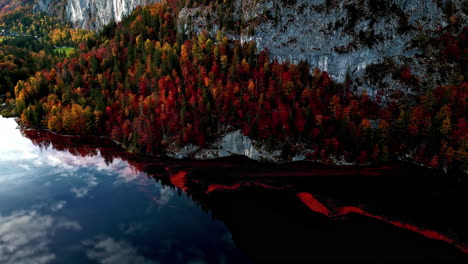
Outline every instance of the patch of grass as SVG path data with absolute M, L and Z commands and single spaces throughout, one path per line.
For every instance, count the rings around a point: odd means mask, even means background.
M 0 104 L 0 115 L 4 117 L 16 117 L 13 106 L 9 104 Z
M 60 53 L 58 54 L 63 54 L 65 51 L 66 56 L 69 56 L 71 52 L 75 50 L 74 49 L 73 47 L 57 47 L 59 48 L 55 48 L 54 51 L 55 52 Z
M 17 117 L 16 113 L 15 115 L 14 112 L 8 109 L 3 109 L 5 110 L 0 111 L 0 115 L 4 117 L 5 118 Z
M 1 43 L 5 40 L 14 39 L 17 37 L 7 36 L 0 36 L 0 43 Z

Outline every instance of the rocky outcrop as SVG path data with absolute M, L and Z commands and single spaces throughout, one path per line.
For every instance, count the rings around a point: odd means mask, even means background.
M 296 0 L 292 1 L 278 0 L 236 0 L 233 4 L 231 17 L 242 25 L 229 34 L 231 38 L 236 38 L 242 41 L 255 41 L 259 50 L 267 48 L 274 59 L 295 63 L 306 61 L 312 67 L 316 67 L 323 71 L 327 71 L 334 80 L 341 82 L 345 80 L 347 76 L 356 81 L 358 88 L 375 91 L 377 86 L 384 86 L 390 90 L 405 90 L 404 84 L 382 75 L 377 82 L 368 78 L 366 70 L 369 65 L 384 64 L 392 64 L 397 68 L 408 67 L 422 80 L 431 80 L 434 84 L 446 81 L 438 75 L 437 70 L 428 72 L 428 63 L 433 68 L 437 68 L 435 58 L 423 58 L 428 49 L 420 44 L 421 38 L 430 37 L 438 30 L 454 23 L 458 23 L 460 28 L 466 27 L 467 16 L 466 11 L 467 5 L 459 1 L 393 0 L 387 1 L 365 0 L 332 1 L 326 0 Z M 224 20 L 211 10 L 210 6 L 204 7 L 186 8 L 179 13 L 179 22 L 185 31 L 196 31 L 209 30 L 212 34 L 222 26 L 217 22 Z M 386 67 L 389 72 L 392 67 Z M 222 16 L 228 15 L 223 11 Z
M 120 21 L 124 16 L 128 14 L 139 5 L 145 5 L 150 3 L 159 2 L 159 0 L 113 0 L 111 1 L 103 0 L 37 0 L 33 10 L 37 12 L 41 11 L 52 15 L 62 17 L 67 21 L 72 23 L 75 27 L 96 30 L 98 30 L 113 21 Z
M 225 133 L 209 146 L 202 148 L 192 145 L 187 145 L 182 147 L 170 146 L 167 150 L 166 155 L 173 158 L 179 159 L 190 158 L 198 160 L 214 159 L 219 158 L 233 156 L 231 155 L 245 156 L 253 160 L 278 163 L 290 161 L 298 161 L 306 159 L 306 154 L 314 152 L 312 151 L 314 150 L 308 149 L 303 145 L 295 145 L 296 150 L 294 155 L 285 156 L 281 145 L 279 144 L 269 149 L 261 142 L 251 139 L 247 136 L 243 135 L 239 129 Z

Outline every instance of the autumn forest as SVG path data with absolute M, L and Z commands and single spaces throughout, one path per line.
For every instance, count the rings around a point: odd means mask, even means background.
M 224 131 L 240 129 L 243 134 L 262 143 L 270 149 L 281 149 L 286 160 L 297 152 L 300 145 L 310 149 L 307 155 L 308 160 L 332 163 L 335 158 L 358 164 L 376 163 L 402 159 L 439 169 L 457 167 L 466 169 L 468 165 L 468 82 L 455 80 L 449 85 L 441 85 L 434 89 L 427 87 L 405 95 L 387 93 L 384 89 L 376 91 L 357 90 L 350 79 L 341 84 L 333 81 L 326 72 L 311 68 L 306 61 L 295 64 L 270 60 L 269 50 L 257 50 L 256 43 L 232 40 L 220 30 L 214 35 L 207 32 L 187 35 L 177 27 L 176 16 L 177 8 L 165 2 L 138 8 L 117 24 L 113 23 L 97 33 L 72 28 L 42 14 L 26 14 L 14 11 L 0 20 L 0 28 L 22 36 L 0 38 L 0 94 L 6 94 L 4 113 L 20 117 L 24 127 L 45 128 L 64 134 L 97 135 L 110 137 L 131 151 L 163 155 L 168 145 L 183 146 L 189 144 L 203 147 L 211 143 Z M 466 65 L 460 69 L 466 74 L 468 54 L 468 28 L 454 36 L 442 30 L 437 41 L 444 43 L 439 56 L 452 63 Z M 416 85 L 421 81 L 407 69 L 401 69 L 395 78 L 410 85 Z

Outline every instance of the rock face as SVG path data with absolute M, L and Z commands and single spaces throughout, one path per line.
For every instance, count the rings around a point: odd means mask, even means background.
M 187 33 L 206 31 L 215 37 L 217 29 L 222 29 L 230 38 L 242 41 L 255 41 L 258 50 L 268 49 L 272 58 L 281 62 L 288 61 L 295 63 L 305 61 L 312 67 L 328 72 L 333 79 L 342 83 L 348 76 L 358 89 L 368 89 L 371 97 L 380 89 L 385 89 L 383 96 L 383 104 L 387 95 L 395 91 L 413 92 L 415 88 L 398 79 L 402 69 L 409 69 L 409 76 L 414 75 L 421 81 L 420 86 L 427 89 L 454 80 L 450 70 L 458 66 L 448 64 L 442 65 L 437 56 L 441 51 L 425 45 L 425 39 L 437 36 L 441 28 L 449 28 L 451 33 L 457 33 L 467 27 L 468 15 L 468 4 L 461 0 L 234 0 L 218 4 L 214 3 L 222 1 L 196 1 L 209 4 L 192 4 L 180 10 L 178 17 L 178 28 Z M 161 1 L 155 0 L 36 0 L 34 11 L 44 11 L 73 23 L 76 27 L 97 30 L 112 21 L 119 21 L 137 6 Z M 282 161 L 280 149 L 267 151 L 238 131 L 234 131 L 223 136 L 210 149 L 199 149 L 193 145 L 169 151 L 169 155 L 179 158 L 191 157 L 204 159 L 233 155 L 243 155 L 259 160 Z M 297 160 L 304 159 L 306 150 L 288 160 Z M 230 23 L 225 23 L 227 17 Z
M 256 27 L 252 36 L 241 35 L 242 39 L 255 40 L 260 48 L 268 48 L 276 58 L 296 63 L 301 60 L 306 61 L 322 70 L 329 72 L 337 81 L 344 81 L 346 74 L 354 75 L 359 74 L 370 64 L 380 62 L 383 58 L 396 56 L 413 57 L 417 51 L 408 48 L 408 43 L 413 37 L 410 31 L 410 27 L 421 27 L 425 29 L 434 29 L 445 24 L 442 12 L 434 1 L 421 0 L 399 1 L 350 1 L 298 0 L 294 5 L 280 4 L 281 1 L 266 1 L 249 6 L 248 1 L 243 1 L 238 5 L 239 11 L 245 21 L 254 19 L 256 15 L 264 13 L 268 10 L 273 10 L 270 15 L 273 19 L 260 22 Z
M 234 155 L 245 156 L 253 160 L 279 163 L 289 161 L 298 161 L 306 159 L 306 154 L 314 151 L 310 149 L 306 149 L 304 145 L 297 145 L 295 146 L 298 150 L 294 156 L 287 156 L 282 155 L 282 150 L 280 145 L 272 147 L 274 149 L 268 149 L 262 144 L 242 134 L 241 130 L 236 130 L 228 132 L 221 136 L 212 144 L 206 148 L 202 148 L 192 145 L 188 145 L 181 147 L 169 147 L 166 154 L 170 157 L 180 159 L 189 158 L 201 160 L 220 158 Z
M 370 90 L 371 97 L 376 87 L 384 87 L 390 90 L 404 90 L 408 88 L 387 76 L 380 74 L 377 81 L 365 75 L 369 65 L 382 64 L 385 69 L 389 63 L 398 68 L 409 67 L 414 75 L 435 85 L 446 81 L 439 75 L 434 58 L 423 58 L 429 54 L 425 48 L 414 44 L 424 37 L 431 36 L 440 28 L 445 27 L 455 20 L 462 26 L 466 26 L 468 5 L 461 0 L 440 0 L 436 1 L 420 0 L 233 0 L 222 6 L 213 3 L 218 1 L 208 1 L 208 5 L 191 5 L 182 9 L 179 14 L 179 27 L 187 32 L 199 32 L 206 29 L 213 34 L 223 26 L 229 37 L 246 41 L 255 41 L 259 50 L 267 48 L 273 59 L 295 63 L 306 61 L 312 67 L 328 72 L 335 81 L 342 82 L 348 76 L 355 80 L 358 88 Z M 73 23 L 76 27 L 97 30 L 112 21 L 119 21 L 137 6 L 160 1 L 161 0 L 36 0 L 34 11 L 44 11 Z M 241 26 L 232 31 L 219 23 L 227 17 Z M 228 10 L 222 9 L 227 5 L 231 6 Z
M 365 77 L 368 65 L 379 64 L 390 61 L 397 67 L 407 66 L 422 80 L 432 79 L 434 83 L 444 82 L 436 71 L 428 73 L 427 66 L 438 62 L 420 58 L 427 55 L 425 48 L 414 44 L 424 37 L 432 37 L 438 29 L 448 26 L 456 18 L 461 28 L 467 25 L 467 4 L 462 1 L 392 0 L 279 0 L 236 0 L 233 4 L 232 16 L 243 25 L 239 31 L 231 32 L 230 37 L 246 41 L 255 41 L 259 50 L 267 48 L 274 59 L 295 63 L 306 61 L 312 67 L 316 67 L 323 71 L 327 71 L 334 80 L 341 82 L 348 76 L 357 81 L 359 88 L 374 91 L 377 86 L 385 86 L 391 90 L 405 90 L 404 86 L 393 80 L 383 80 L 386 76 L 381 76 L 379 82 L 371 82 Z M 216 23 L 222 19 L 208 7 L 186 8 L 179 13 L 179 22 L 185 31 L 194 31 L 209 30 L 212 34 L 221 26 Z M 221 16 L 227 15 L 221 12 Z
M 61 17 L 75 26 L 79 28 L 83 28 L 97 30 L 113 21 L 120 21 L 122 17 L 130 13 L 135 8 L 140 5 L 144 5 L 150 3 L 159 2 L 159 0 L 114 0 L 110 1 L 104 0 L 37 0 L 34 9 L 36 12 L 41 11 L 53 15 Z

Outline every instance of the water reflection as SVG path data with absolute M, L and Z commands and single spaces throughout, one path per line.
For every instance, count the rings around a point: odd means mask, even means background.
M 429 170 L 406 164 L 394 164 L 372 167 L 337 167 L 306 163 L 296 163 L 281 165 L 262 164 L 240 157 L 204 161 L 176 160 L 144 157 L 123 151 L 109 140 L 93 137 L 65 137 L 43 131 L 22 130 L 23 137 L 17 129 L 14 120 L 0 118 L 1 137 L 0 164 L 0 231 L 0 249 L 3 257 L 0 262 L 26 263 L 46 263 L 247 263 L 252 259 L 258 263 L 306 261 L 380 260 L 387 258 L 395 261 L 432 259 L 465 263 L 468 251 L 467 240 L 462 234 L 466 233 L 466 184 L 452 181 Z M 31 234 L 35 234 L 16 246 L 11 237 Z M 30 223 L 39 227 L 42 233 L 34 231 Z M 19 218 L 25 226 L 14 224 Z M 23 249 L 29 253 L 15 253 Z
M 53 170 L 54 173 L 59 174 L 64 177 L 75 176 L 86 178 L 82 175 L 76 175 L 76 172 L 82 168 L 92 168 L 102 173 L 116 175 L 119 182 L 127 182 L 132 181 L 141 177 L 143 173 L 139 173 L 135 168 L 118 158 L 115 159 L 111 156 L 103 157 L 98 149 L 92 148 L 66 148 L 66 141 L 62 147 L 60 143 L 51 146 L 49 141 L 40 138 L 40 132 L 30 131 L 22 131 L 30 137 L 30 139 L 24 137 L 17 128 L 17 124 L 14 119 L 0 118 L 0 164 L 2 164 L 3 171 L 0 183 L 7 182 L 16 182 L 26 180 L 23 176 L 32 170 L 46 166 Z M 94 177 L 85 179 L 87 186 L 94 187 L 97 183 Z M 37 138 L 33 137 L 35 133 Z
M 139 254 L 137 250 L 131 245 L 125 241 L 117 241 L 110 237 L 100 237 L 92 240 L 83 241 L 83 245 L 87 248 L 86 254 L 91 260 L 95 260 L 99 263 L 126 263 L 145 264 L 156 263 L 152 261 Z
M 172 187 L 159 184 L 136 166 L 130 165 L 125 154 L 108 141 L 70 137 L 53 140 L 54 135 L 32 130 L 19 131 L 13 119 L 0 118 L 0 263 L 30 264 L 55 263 L 187 263 L 195 261 L 199 263 L 218 263 L 224 259 L 228 263 L 239 263 L 248 262 L 247 258 L 225 238 L 229 232 L 221 222 L 214 220 L 189 198 Z M 93 140 L 98 141 L 98 147 L 94 147 Z
M 5 216 L 0 216 L 0 263 L 47 263 L 57 258 L 50 248 L 52 233 L 59 232 L 64 232 L 79 231 L 83 229 L 78 222 L 65 219 L 59 219 L 55 218 L 51 215 L 46 214 L 42 214 L 34 210 L 26 210 L 22 211 L 17 211 Z

